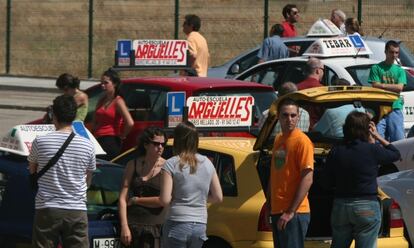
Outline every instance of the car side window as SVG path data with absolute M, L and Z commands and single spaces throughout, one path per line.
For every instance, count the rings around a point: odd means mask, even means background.
M 284 74 L 286 76 L 280 82 L 280 83 L 287 82 L 289 81 L 294 83 L 297 84 L 304 80 L 306 77 L 304 71 L 305 71 L 306 61 L 301 62 L 301 61 L 295 62 L 297 61 L 290 63 L 289 63 Z
M 371 86 L 371 85 L 368 81 L 371 65 L 365 65 L 361 66 L 357 66 L 345 68 L 352 77 L 357 85 L 367 86 Z
M 330 68 L 326 66 L 325 65 L 324 76 L 322 83 L 327 86 L 332 85 L 334 81 L 338 79 L 339 78 L 337 74 Z
M 210 159 L 214 166 L 216 170 L 222 189 L 224 196 L 236 196 L 238 195 L 236 178 L 236 174 L 233 157 L 229 155 L 201 149 L 200 148 L 199 153 L 205 156 Z
M 121 184 L 123 175 L 123 169 L 112 165 L 102 165 L 97 167 L 93 174 L 92 180 L 87 192 L 87 196 L 88 210 L 99 210 L 100 207 L 105 206 L 116 206 L 119 196 L 119 188 Z
M 166 99 L 167 89 L 159 88 L 141 87 L 138 85 L 133 84 L 131 85 L 124 85 L 121 89 L 121 94 L 126 102 L 132 117 L 136 121 L 164 121 L 165 117 L 165 105 Z
M 259 59 L 257 56 L 258 50 L 257 50 L 253 52 L 244 57 L 239 62 L 239 73 L 241 73 L 248 69 L 257 64 Z
M 272 64 L 264 66 L 263 66 L 258 69 L 245 79 L 243 81 L 247 81 L 259 83 L 270 86 L 275 87 L 279 84 L 280 84 L 280 78 L 282 77 L 285 66 L 285 64 Z

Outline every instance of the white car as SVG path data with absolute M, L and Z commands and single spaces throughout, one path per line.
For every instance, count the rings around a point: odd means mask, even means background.
M 392 143 L 399 149 L 403 160 L 394 163 L 399 172 L 394 173 L 382 176 L 378 178 L 378 185 L 387 195 L 395 200 L 399 204 L 406 227 L 406 231 L 405 235 L 407 239 L 410 239 L 412 247 L 414 243 L 414 170 L 414 138 L 403 139 Z
M 347 50 L 342 48 L 333 48 L 326 44 L 329 41 L 341 41 L 345 42 L 350 37 L 337 37 L 335 38 L 325 38 L 316 40 L 302 56 L 270 61 L 256 65 L 237 76 L 235 79 L 246 81 L 255 82 L 272 86 L 276 89 L 281 83 L 289 81 L 297 83 L 305 79 L 304 71 L 308 58 L 311 56 L 317 57 L 322 60 L 325 66 L 324 76 L 321 83 L 327 86 L 331 85 L 336 78 L 342 78 L 346 79 L 353 85 L 370 86 L 368 79 L 371 66 L 381 61 L 366 58 L 370 52 L 368 47 L 364 42 L 365 51 L 358 50 L 357 48 L 352 48 Z M 404 88 L 402 95 L 405 99 L 403 112 L 404 116 L 404 125 L 406 132 L 414 125 L 414 77 L 409 76 L 407 72 L 407 84 Z

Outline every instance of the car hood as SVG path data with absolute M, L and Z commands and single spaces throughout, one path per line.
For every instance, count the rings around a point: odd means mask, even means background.
M 254 146 L 254 150 L 261 150 L 270 148 L 271 144 L 268 139 L 271 135 L 273 128 L 277 121 L 277 107 L 279 102 L 283 99 L 287 97 L 297 101 L 300 106 L 313 105 L 334 105 L 339 106 L 351 103 L 357 103 L 363 106 L 367 106 L 374 111 L 377 119 L 381 118 L 392 110 L 392 104 L 399 96 L 395 93 L 370 87 L 356 86 L 330 86 L 328 87 L 319 87 L 311 88 L 295 92 L 281 97 L 270 106 L 268 116 L 261 130 Z M 315 149 L 324 148 L 323 144 L 319 145 L 315 145 Z

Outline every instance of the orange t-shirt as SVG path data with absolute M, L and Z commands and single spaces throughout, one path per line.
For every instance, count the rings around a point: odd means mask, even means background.
M 301 179 L 301 171 L 310 167 L 313 171 L 314 159 L 314 148 L 312 143 L 308 137 L 303 132 L 296 128 L 287 136 L 280 134 L 275 138 L 271 164 L 271 214 L 280 214 L 287 210 L 293 200 Z M 310 213 L 309 201 L 308 201 L 307 194 L 297 210 L 298 213 Z

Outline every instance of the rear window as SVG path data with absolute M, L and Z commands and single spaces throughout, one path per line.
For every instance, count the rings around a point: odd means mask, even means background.
M 367 86 L 371 86 L 371 85 L 368 81 L 368 79 L 370 71 L 372 65 L 358 65 L 360 66 L 347 67 L 346 69 L 348 72 L 352 77 L 357 85 Z

